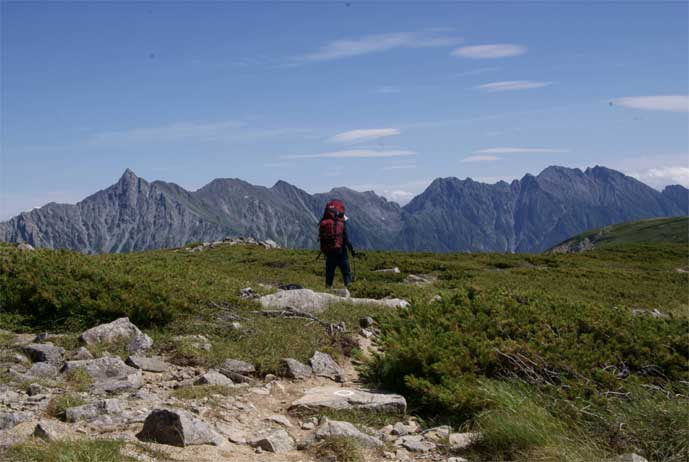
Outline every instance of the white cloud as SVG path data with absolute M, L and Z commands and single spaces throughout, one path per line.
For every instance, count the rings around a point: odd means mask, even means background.
M 451 55 L 467 58 L 476 59 L 491 59 L 516 56 L 526 53 L 527 47 L 522 45 L 510 44 L 491 44 L 487 45 L 465 46 L 452 51 Z
M 564 153 L 569 151 L 562 149 L 542 148 L 534 148 L 512 147 L 496 147 L 494 148 L 482 149 L 475 152 L 475 154 L 508 154 L 531 153 Z
M 689 96 L 685 95 L 660 95 L 658 96 L 647 96 L 625 97 L 614 99 L 610 102 L 612 104 L 634 109 L 661 111 L 680 112 L 689 112 Z
M 336 40 L 326 44 L 319 50 L 302 56 L 296 61 L 325 61 L 357 56 L 400 48 L 417 48 L 451 46 L 461 42 L 461 38 L 440 34 L 436 31 L 386 33 L 369 35 L 358 38 Z
M 501 160 L 502 158 L 497 156 L 489 155 L 475 155 L 473 156 L 469 156 L 462 159 L 461 162 L 487 162 Z
M 354 149 L 350 150 L 344 150 L 317 154 L 297 155 L 293 155 L 283 156 L 284 159 L 296 159 L 319 158 L 384 158 L 399 157 L 414 156 L 416 152 L 405 150 L 384 150 L 362 149 Z
M 509 183 L 511 183 L 515 178 L 511 176 L 485 176 L 481 177 L 478 177 L 474 178 L 474 180 L 481 183 L 494 184 L 499 182 L 502 181 Z
M 482 84 L 474 87 L 489 92 L 512 91 L 546 87 L 552 84 L 552 82 L 521 80 L 516 81 L 505 81 Z
M 336 135 L 328 139 L 329 142 L 344 143 L 349 143 L 363 141 L 392 136 L 399 134 L 401 130 L 394 128 L 380 128 L 378 129 L 358 129 L 345 132 Z
M 377 93 L 388 94 L 399 93 L 402 89 L 398 86 L 384 86 L 377 89 Z
M 397 203 L 401 205 L 404 205 L 411 201 L 416 195 L 412 192 L 400 190 L 392 190 L 390 191 L 385 191 L 383 195 L 389 200 Z
M 667 166 L 647 169 L 642 171 L 629 173 L 629 175 L 655 188 L 661 189 L 667 185 L 676 184 L 680 184 L 686 187 L 689 187 L 689 167 L 685 166 Z

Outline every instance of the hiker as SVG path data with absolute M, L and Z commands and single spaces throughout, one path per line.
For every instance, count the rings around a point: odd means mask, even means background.
M 352 246 L 348 238 L 346 230 L 346 222 L 349 218 L 345 216 L 345 208 L 344 203 L 340 200 L 331 200 L 326 204 L 324 214 L 319 225 L 319 236 L 321 253 L 325 255 L 326 259 L 325 266 L 325 282 L 328 289 L 332 288 L 336 268 L 339 267 L 342 273 L 345 287 L 349 287 L 352 281 L 352 274 L 350 268 L 348 254 L 348 249 L 353 258 L 357 255 Z

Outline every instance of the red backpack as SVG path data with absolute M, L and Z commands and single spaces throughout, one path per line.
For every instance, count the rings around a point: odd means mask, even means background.
M 320 248 L 321 252 L 327 256 L 340 255 L 344 246 L 344 216 L 345 210 L 344 203 L 339 200 L 331 200 L 326 204 L 324 214 L 319 224 L 319 232 Z

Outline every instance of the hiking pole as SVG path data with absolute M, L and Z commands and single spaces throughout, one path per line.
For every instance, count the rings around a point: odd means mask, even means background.
M 356 279 L 356 256 L 353 255 L 352 261 L 353 265 L 352 272 L 352 281 L 353 283 Z

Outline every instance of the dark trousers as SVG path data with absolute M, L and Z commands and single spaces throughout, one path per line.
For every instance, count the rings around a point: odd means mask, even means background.
M 326 260 L 325 264 L 326 268 L 326 286 L 331 287 L 333 283 L 336 269 L 339 267 L 342 273 L 344 281 L 344 285 L 347 287 L 352 283 L 352 275 L 350 269 L 348 254 L 346 250 L 339 255 L 331 256 L 326 256 Z

